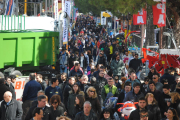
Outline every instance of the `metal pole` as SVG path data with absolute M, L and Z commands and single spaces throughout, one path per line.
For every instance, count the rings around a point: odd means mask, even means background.
M 159 49 L 162 49 L 162 45 L 163 33 L 163 27 L 160 27 L 159 40 Z
M 59 34 L 59 46 L 62 47 L 62 43 L 61 40 L 62 42 L 63 32 L 62 27 L 63 29 L 62 25 L 63 27 L 63 22 L 62 21 L 64 20 L 60 20 L 59 26 L 60 24 L 59 31 L 60 31 Z M 62 13 L 61 12 L 61 14 L 62 14 Z
M 50 3 L 50 0 L 48 0 L 48 4 L 49 12 L 51 12 L 50 5 L 51 7 Z
M 3 30 L 3 16 L 5 15 L 2 15 L 2 21 L 1 26 L 1 30 Z
M 34 4 L 34 17 L 36 12 L 35 6 L 35 2 Z
M 11 17 L 11 30 L 12 32 L 12 28 L 13 24 L 12 25 L 13 21 L 13 14 Z
M 27 0 L 24 0 L 25 4 L 24 2 L 24 14 L 27 15 Z
M 8 16 L 8 31 L 9 29 L 9 14 Z
M 6 14 L 5 16 L 5 31 L 6 29 Z
M 16 0 L 16 11 L 15 15 L 18 16 L 19 7 L 18 6 L 18 0 Z
M 52 0 L 52 18 L 54 18 L 54 0 Z
M 64 17 L 60 17 L 60 34 L 59 32 L 60 36 L 59 39 L 60 47 L 62 47 L 63 43 L 63 38 L 62 40 L 63 36 L 63 23 Z M 64 0 L 62 0 L 62 13 L 60 14 L 63 14 L 64 10 Z
M 116 16 L 114 16 L 114 35 L 116 35 Z
M 25 29 L 25 15 L 24 17 L 24 31 Z
M 40 4 L 40 15 L 41 17 L 42 9 L 42 2 L 40 2 L 39 6 Z
M 141 25 L 141 47 L 140 45 L 141 51 L 141 56 L 143 56 L 142 48 L 143 48 L 144 35 L 144 29 L 145 31 L 144 26 L 145 25 Z
M 45 0 L 45 13 L 47 16 L 47 0 Z

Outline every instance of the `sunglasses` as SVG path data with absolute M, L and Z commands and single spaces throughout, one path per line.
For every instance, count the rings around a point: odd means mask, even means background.
M 148 115 L 141 115 L 141 118 L 148 117 Z
M 155 79 L 157 78 L 152 78 Z
M 91 92 L 95 92 L 96 91 L 88 90 Z
M 59 102 L 54 102 L 51 104 L 57 104 Z

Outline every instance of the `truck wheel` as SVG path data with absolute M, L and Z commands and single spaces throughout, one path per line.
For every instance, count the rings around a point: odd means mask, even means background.
M 15 75 L 16 77 L 21 76 L 23 76 L 21 72 L 17 70 L 16 70 L 12 72 L 11 75 Z
M 0 78 L 4 78 L 4 75 L 1 71 L 0 74 Z

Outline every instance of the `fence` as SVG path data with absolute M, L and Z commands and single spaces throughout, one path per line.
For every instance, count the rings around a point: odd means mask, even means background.
M 25 30 L 25 16 L 14 16 L 4 15 L 0 15 L 0 30 L 3 31 L 14 31 Z

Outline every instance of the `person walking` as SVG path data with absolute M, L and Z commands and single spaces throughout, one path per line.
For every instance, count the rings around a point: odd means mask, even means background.
M 143 66 L 142 62 L 139 58 L 138 60 L 138 54 L 135 54 L 135 58 L 131 60 L 129 64 L 129 68 L 131 68 L 135 71 L 138 78 L 139 80 L 141 69 L 142 71 L 142 66 Z
M 23 115 L 22 119 L 24 120 L 25 117 L 28 111 L 31 106 L 31 103 L 35 100 L 37 99 L 37 95 L 38 91 L 42 89 L 40 84 L 36 81 L 35 80 L 35 73 L 30 73 L 29 78 L 29 82 L 26 83 L 23 93 L 22 101 L 23 101 L 22 107 L 23 109 Z
M 112 71 L 113 71 L 113 76 L 118 76 L 119 78 L 120 80 L 122 76 L 121 77 L 123 70 L 124 72 L 125 66 L 125 65 L 121 59 L 120 61 L 120 56 L 118 55 L 116 55 L 116 59 L 112 61 L 110 66 Z
M 10 91 L 6 91 L 4 94 L 4 101 L 2 101 L 0 111 L 1 115 L 0 113 L 0 119 L 3 120 L 22 120 L 22 113 L 23 115 L 22 106 L 17 100 L 13 99 L 12 98 L 12 93 Z
M 77 114 L 76 115 L 74 120 L 98 120 L 96 115 L 93 111 L 92 109 L 91 111 L 92 107 L 92 106 L 90 102 L 88 101 L 86 101 L 83 106 L 84 110 L 81 112 L 80 112 Z
M 33 113 L 33 118 L 29 120 L 42 120 L 43 116 L 43 112 L 42 108 L 36 108 L 34 109 L 32 115 Z
M 58 87 L 59 83 L 59 80 L 56 78 L 52 78 L 51 82 L 52 84 L 52 85 L 47 87 L 45 91 L 45 96 L 46 94 L 49 100 L 50 100 L 52 96 L 56 94 L 60 96 L 61 97 L 61 101 L 63 101 L 63 97 L 62 92 L 59 86 Z

